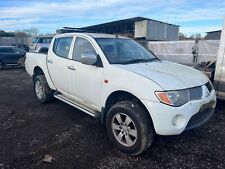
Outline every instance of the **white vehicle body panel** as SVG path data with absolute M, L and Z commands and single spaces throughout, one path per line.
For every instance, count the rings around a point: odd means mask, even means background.
M 161 86 L 162 89 L 167 90 L 173 90 L 190 88 L 203 85 L 207 83 L 208 82 L 208 78 L 201 72 L 193 68 L 192 68 L 178 64 L 166 61 L 161 61 L 159 62 L 141 63 L 137 64 L 123 65 L 116 65 L 119 67 L 130 71 L 138 74 L 154 81 Z

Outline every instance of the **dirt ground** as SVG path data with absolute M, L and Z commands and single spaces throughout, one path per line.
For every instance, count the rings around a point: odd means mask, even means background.
M 33 93 L 31 79 L 26 73 L 24 69 L 9 69 L 0 71 L 0 169 L 16 168 L 17 169 L 28 169 L 37 168 L 41 169 L 50 168 L 55 169 L 88 168 L 107 169 L 105 168 L 120 169 L 137 168 L 146 169 L 203 168 L 205 169 L 210 168 L 214 169 L 218 168 L 225 169 L 225 102 L 219 101 L 214 115 L 210 121 L 205 125 L 195 130 L 185 132 L 178 136 L 157 136 L 154 143 L 147 152 L 140 156 L 135 157 L 126 155 L 118 151 L 110 142 L 103 127 L 101 125 L 99 121 L 72 107 L 57 100 L 49 104 L 43 105 L 38 103 Z M 46 154 L 53 158 L 51 163 L 42 161 Z

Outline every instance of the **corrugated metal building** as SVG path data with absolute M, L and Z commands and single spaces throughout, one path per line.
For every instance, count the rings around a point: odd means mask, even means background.
M 162 22 L 154 20 L 148 19 L 146 20 L 144 20 L 135 22 L 135 33 L 134 37 L 137 38 L 143 38 L 147 40 L 165 41 L 178 40 L 179 26 Z
M 216 30 L 218 31 L 214 31 L 206 32 L 207 34 L 205 37 L 206 40 L 220 40 L 221 36 L 221 32 L 223 31 L 219 30 Z
M 126 36 L 131 38 L 147 40 L 161 41 L 178 40 L 179 26 L 172 24 L 167 23 L 142 17 L 136 17 L 134 18 L 126 19 L 109 22 L 96 25 L 78 28 L 73 28 L 65 27 L 62 29 L 57 30 L 57 33 L 74 32 L 83 32 L 81 31 L 88 32 L 99 33 L 116 34 Z

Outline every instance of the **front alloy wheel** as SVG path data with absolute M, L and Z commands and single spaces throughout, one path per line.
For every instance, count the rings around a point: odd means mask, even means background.
M 130 147 L 134 145 L 137 139 L 137 129 L 133 120 L 127 115 L 123 113 L 118 113 L 116 114 L 115 114 L 112 120 L 112 129 L 114 136 L 120 144 L 121 144 L 127 147 Z
M 106 118 L 106 127 L 108 135 L 110 139 L 122 152 L 133 155 L 137 155 L 140 154 L 146 150 L 151 144 L 153 140 L 154 136 L 154 129 L 152 123 L 151 118 L 149 114 L 146 110 L 141 103 L 129 101 L 122 101 L 115 104 L 108 110 Z

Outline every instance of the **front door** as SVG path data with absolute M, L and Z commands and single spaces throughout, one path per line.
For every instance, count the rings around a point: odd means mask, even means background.
M 76 38 L 72 57 L 72 61 L 71 59 L 68 65 L 75 69 L 74 70 L 70 70 L 71 86 L 71 92 L 75 99 L 79 101 L 81 101 L 82 104 L 98 111 L 100 111 L 101 107 L 100 106 L 101 87 L 102 75 L 102 70 L 103 70 L 102 66 L 90 65 L 86 65 L 81 63 L 80 60 L 82 54 L 93 54 L 97 55 L 96 51 L 93 45 L 89 40 L 82 37 L 78 37 Z

